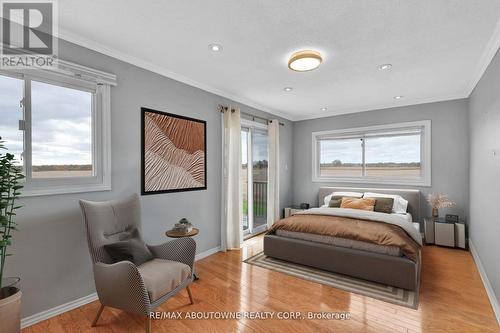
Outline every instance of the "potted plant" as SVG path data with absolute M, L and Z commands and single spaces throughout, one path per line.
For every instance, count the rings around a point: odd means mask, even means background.
M 449 200 L 447 195 L 443 194 L 436 194 L 432 193 L 427 196 L 427 200 L 430 205 L 431 205 L 432 209 L 432 217 L 436 217 L 436 219 L 439 215 L 439 209 L 442 208 L 446 208 L 455 206 L 455 202 Z
M 15 211 L 21 207 L 16 202 L 20 195 L 20 190 L 23 188 L 22 181 L 24 177 L 21 168 L 15 165 L 16 160 L 13 154 L 9 154 L 0 137 L 0 332 L 5 333 L 20 332 L 21 292 L 19 286 L 19 278 L 6 278 L 4 274 L 6 258 L 12 254 L 7 252 L 8 246 L 11 245 L 12 236 L 12 232 L 16 230 L 15 215 Z

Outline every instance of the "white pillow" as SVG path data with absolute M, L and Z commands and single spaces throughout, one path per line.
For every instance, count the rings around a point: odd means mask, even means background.
M 334 192 L 324 197 L 324 205 L 321 207 L 328 207 L 332 196 L 346 196 L 358 198 L 362 198 L 363 197 L 363 193 L 355 192 Z
M 365 198 L 393 198 L 394 200 L 393 205 L 392 212 L 395 213 L 403 214 L 407 212 L 408 202 L 407 200 L 406 200 L 402 197 L 398 195 L 386 194 L 367 192 L 365 192 L 363 196 Z

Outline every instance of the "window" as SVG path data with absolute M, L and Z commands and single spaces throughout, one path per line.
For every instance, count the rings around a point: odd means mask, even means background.
M 86 177 L 93 177 L 92 148 L 92 105 L 93 93 L 76 89 L 63 87 L 36 81 L 31 81 L 31 102 L 32 170 L 32 178 Z
M 109 102 L 110 85 L 114 82 L 112 74 L 107 74 L 111 81 L 104 83 L 98 82 L 99 74 L 78 66 L 79 74 L 69 71 L 72 65 L 66 62 L 58 71 L 36 70 L 14 72 L 0 72 L 0 134 L 10 152 L 14 154 L 27 179 L 23 192 L 24 196 L 107 190 L 111 189 L 110 179 Z
M 313 181 L 353 182 L 431 186 L 431 121 L 426 121 L 415 122 L 341 130 L 318 132 L 313 132 Z

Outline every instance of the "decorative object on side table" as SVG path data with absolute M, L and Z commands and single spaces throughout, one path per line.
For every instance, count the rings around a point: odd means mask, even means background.
M 169 230 L 165 233 L 167 237 L 174 238 L 190 237 L 195 236 L 199 233 L 199 229 L 193 227 L 191 223 L 185 218 L 182 218 L 179 222 L 175 224 L 173 229 Z M 193 274 L 194 280 L 198 280 L 199 278 L 193 267 Z
M 175 224 L 173 229 L 171 230 L 177 232 L 186 234 L 192 232 L 193 228 L 192 224 L 185 218 L 182 218 L 179 222 Z
M 427 200 L 430 205 L 431 205 L 432 209 L 432 217 L 436 217 L 435 218 L 439 217 L 439 209 L 442 208 L 447 208 L 452 207 L 456 205 L 453 201 L 449 200 L 448 196 L 444 194 L 437 193 L 437 194 L 432 193 L 427 196 Z
M 5 333 L 9 333 L 20 332 L 21 300 L 21 291 L 19 285 L 20 278 L 8 278 L 4 277 L 4 271 L 6 264 L 6 257 L 11 254 L 6 251 L 12 240 L 12 231 L 17 230 L 14 220 L 16 210 L 22 207 L 15 203 L 21 194 L 20 191 L 23 187 L 22 183 L 23 175 L 20 167 L 16 165 L 16 161 L 14 155 L 7 152 L 0 154 L 0 332 Z M 0 137 L 0 149 L 5 150 L 7 149 L 3 144 Z

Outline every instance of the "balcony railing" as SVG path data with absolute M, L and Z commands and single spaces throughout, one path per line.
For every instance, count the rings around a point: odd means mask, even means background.
M 253 181 L 253 214 L 256 223 L 258 218 L 263 219 L 261 218 L 267 219 L 267 182 L 261 181 Z

